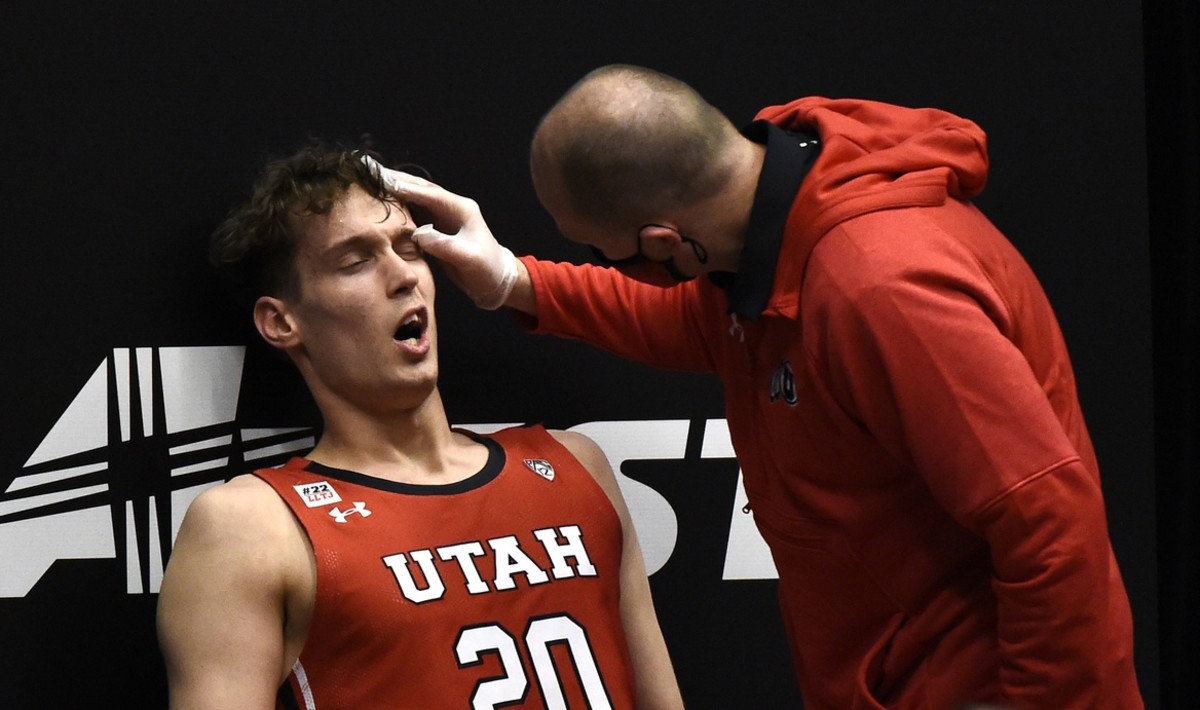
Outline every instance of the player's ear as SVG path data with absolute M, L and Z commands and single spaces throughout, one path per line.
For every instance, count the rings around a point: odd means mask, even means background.
M 255 303 L 253 311 L 254 322 L 257 330 L 266 342 L 275 347 L 285 350 L 289 349 L 299 342 L 299 331 L 285 301 L 271 296 L 262 296 Z

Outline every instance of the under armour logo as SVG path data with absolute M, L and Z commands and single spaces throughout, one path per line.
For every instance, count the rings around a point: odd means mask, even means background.
M 547 480 L 552 481 L 555 477 L 555 472 L 553 466 L 547 461 L 539 459 L 525 459 L 523 463 L 531 470 Z
M 369 517 L 372 513 L 366 507 L 365 502 L 359 501 L 354 501 L 354 507 L 343 512 L 339 508 L 335 507 L 329 511 L 329 515 L 335 519 L 339 523 L 346 523 L 348 516 L 357 513 L 364 517 Z
M 784 360 L 773 374 L 770 382 L 769 399 L 773 402 L 780 398 L 790 405 L 796 405 L 797 397 L 794 374 L 789 362 Z

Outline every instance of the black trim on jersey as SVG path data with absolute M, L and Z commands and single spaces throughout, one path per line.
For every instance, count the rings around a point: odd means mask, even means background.
M 496 479 L 506 464 L 506 453 L 502 446 L 491 438 L 483 437 L 468 431 L 461 431 L 488 448 L 488 460 L 478 472 L 460 481 L 443 485 L 427 484 L 416 484 L 392 481 L 352 471 L 332 467 L 311 460 L 303 467 L 306 471 L 345 482 L 389 492 L 411 495 L 451 495 L 464 493 L 481 487 Z

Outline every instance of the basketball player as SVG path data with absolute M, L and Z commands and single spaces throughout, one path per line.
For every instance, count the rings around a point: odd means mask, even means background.
M 412 237 L 415 225 L 406 207 L 385 192 L 377 172 L 363 163 L 361 153 L 316 145 L 268 165 L 247 204 L 235 210 L 213 237 L 213 261 L 254 293 L 253 321 L 264 340 L 288 355 L 299 369 L 323 416 L 324 430 L 314 450 L 281 466 L 241 476 L 200 494 L 188 511 L 166 570 L 158 610 L 159 633 L 174 708 L 386 708 L 503 707 L 677 708 L 683 705 L 652 603 L 645 568 L 626 506 L 603 452 L 584 436 L 532 426 L 482 436 L 450 428 L 439 392 L 434 286 L 430 268 Z

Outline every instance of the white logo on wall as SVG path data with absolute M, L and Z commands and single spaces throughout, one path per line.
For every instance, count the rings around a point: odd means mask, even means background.
M 310 427 L 241 428 L 235 420 L 244 359 L 243 346 L 187 347 L 117 348 L 104 359 L 0 496 L 0 597 L 24 597 L 56 561 L 74 559 L 123 559 L 128 593 L 156 593 L 160 588 L 165 550 L 169 550 L 188 506 L 200 492 L 252 468 L 276 465 L 316 444 Z M 622 462 L 643 459 L 683 459 L 691 421 L 685 420 L 589 422 L 571 428 L 594 439 L 606 453 L 617 475 L 643 546 L 648 572 L 656 572 L 667 562 L 677 543 L 678 525 L 672 505 L 654 489 L 619 473 Z M 768 552 L 749 515 L 740 513 L 746 501 L 739 471 L 724 570 L 724 579 L 763 579 L 777 577 Z M 733 458 L 724 419 L 705 421 L 700 458 Z M 467 424 L 463 427 L 485 434 L 508 424 Z M 0 471 L 0 486 L 8 478 Z
M 0 495 L 0 597 L 24 597 L 56 560 L 124 558 L 128 593 L 157 592 L 162 578 L 164 551 L 173 542 L 186 508 L 201 491 L 258 465 L 272 465 L 315 444 L 311 428 L 242 429 L 235 420 L 244 356 L 244 346 L 119 348 L 103 360 L 25 464 Z

